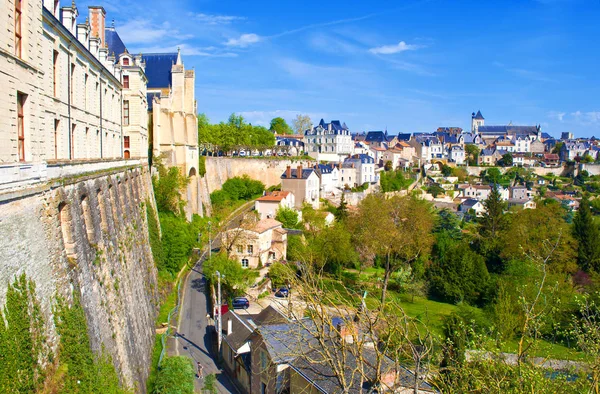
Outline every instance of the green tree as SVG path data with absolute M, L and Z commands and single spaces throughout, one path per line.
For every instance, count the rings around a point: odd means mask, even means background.
M 341 222 L 337 222 L 332 226 L 327 227 L 311 238 L 308 246 L 305 250 L 308 252 L 313 268 L 319 272 L 323 270 L 336 275 L 340 275 L 343 267 L 347 267 L 354 266 L 354 263 L 358 258 L 352 243 L 352 236 L 345 225 Z
M 221 282 L 225 289 L 225 292 L 231 296 L 244 295 L 246 290 L 254 281 L 258 274 L 257 272 L 243 268 L 239 262 L 228 258 L 226 253 L 224 252 L 217 254 L 213 254 L 212 258 L 204 263 L 203 268 L 203 272 L 208 278 L 216 283 L 216 272 L 219 272 L 226 277 Z
M 347 203 L 345 199 L 345 193 L 341 194 L 340 202 L 339 206 L 335 209 L 335 217 L 338 222 L 342 222 L 347 219 L 348 215 L 348 212 Z
M 457 240 L 462 238 L 462 232 L 460 226 L 460 221 L 457 216 L 453 212 L 446 208 L 442 208 L 444 209 L 439 210 L 435 226 L 433 231 L 437 233 L 445 232 L 449 234 L 452 238 Z
M 394 171 L 388 171 L 380 173 L 380 184 L 382 192 L 389 192 L 403 190 L 408 188 L 412 184 L 413 180 L 406 177 L 404 171 L 398 170 Z
M 467 155 L 469 163 L 469 165 L 476 166 L 478 163 L 478 158 L 480 153 L 480 149 L 477 145 L 473 144 L 466 144 L 465 147 L 465 151 Z
M 459 303 L 465 301 L 472 304 L 480 302 L 487 289 L 489 277 L 484 258 L 470 249 L 469 244 L 465 242 L 457 242 L 444 232 L 439 234 L 433 249 L 434 258 L 432 264 L 428 270 L 429 288 L 431 295 L 446 302 Z
M 275 132 L 280 135 L 292 134 L 293 130 L 292 129 L 282 117 L 276 117 L 271 120 L 269 130 Z
M 393 169 L 393 165 L 391 161 L 389 160 L 388 159 L 385 163 L 384 168 L 385 171 L 391 171 Z
M 441 171 L 443 175 L 443 176 L 447 177 L 452 175 L 453 169 L 453 168 L 449 166 L 444 164 L 445 165 L 442 165 Z
M 296 273 L 297 266 L 289 263 L 285 264 L 278 262 L 274 262 L 269 268 L 269 278 L 271 279 L 272 287 L 275 288 L 283 287 L 284 286 L 291 282 Z
M 186 202 L 182 199 L 182 194 L 189 182 L 189 179 L 181 173 L 178 167 L 173 167 L 167 168 L 162 162 L 161 158 L 155 158 L 154 164 L 158 174 L 152 177 L 152 181 L 157 207 L 159 212 L 170 212 L 176 215 L 181 215 Z
M 563 146 L 564 146 L 564 142 L 557 142 L 553 149 L 552 148 L 552 153 L 556 154 L 560 154 L 560 152 Z
M 503 201 L 497 184 L 494 184 L 488 198 L 483 203 L 485 210 L 480 220 L 482 236 L 489 238 L 496 238 L 502 228 L 504 221 L 504 211 L 506 208 L 506 203 Z
M 296 229 L 301 227 L 300 225 L 298 212 L 295 209 L 282 206 L 277 210 L 275 219 L 282 223 L 284 228 L 292 229 Z
M 497 167 L 493 167 L 484 171 L 483 179 L 487 182 L 493 184 L 498 184 L 501 182 L 502 178 L 502 174 L 498 168 Z
M 427 192 L 433 196 L 435 198 L 437 198 L 439 194 L 440 195 L 445 193 L 445 191 L 440 185 L 436 184 L 431 184 L 431 185 L 427 187 Z
M 215 374 L 210 374 L 205 377 L 204 382 L 204 386 L 203 388 L 204 392 L 208 392 L 208 394 L 218 394 L 218 392 L 216 384 L 217 380 Z
M 573 236 L 578 241 L 577 258 L 578 265 L 585 271 L 600 271 L 600 232 L 598 226 L 594 221 L 590 206 L 589 198 L 585 197 L 580 201 L 580 206 L 573 220 Z
M 302 134 L 311 127 L 312 127 L 312 122 L 311 118 L 307 115 L 298 114 L 292 122 L 292 127 L 295 134 Z
M 431 232 L 434 222 L 429 206 L 423 201 L 410 196 L 404 197 L 395 196 L 388 199 L 382 194 L 369 194 L 359 205 L 358 211 L 349 223 L 355 238 L 355 243 L 363 260 L 374 260 L 378 255 L 383 261 L 385 270 L 381 298 L 381 303 L 385 305 L 385 300 L 387 288 L 391 274 L 399 268 L 415 262 L 420 256 L 428 254 L 432 241 Z
M 511 153 L 506 153 L 502 156 L 501 160 L 502 162 L 502 166 L 507 167 L 512 167 L 513 163 L 513 157 Z
M 155 385 L 154 394 L 194 394 L 195 367 L 187 356 L 177 356 L 175 357 L 168 357 L 164 358 L 159 370 Z

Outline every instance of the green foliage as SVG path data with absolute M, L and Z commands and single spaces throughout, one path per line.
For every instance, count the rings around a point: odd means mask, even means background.
M 295 209 L 281 206 L 277 211 L 275 219 L 282 223 L 284 228 L 292 229 L 296 229 L 301 228 L 301 223 L 300 225 L 298 213 Z
M 286 253 L 288 261 L 301 261 L 303 258 L 304 245 L 303 240 L 303 236 L 301 235 L 289 234 L 287 240 L 287 253 Z
M 230 178 L 224 183 L 222 189 L 214 191 L 210 196 L 213 207 L 217 210 L 222 209 L 226 206 L 239 201 L 248 201 L 260 196 L 264 192 L 265 188 L 264 184 L 259 181 L 253 180 L 246 175 L 245 176 Z
M 162 236 L 163 259 L 157 263 L 158 270 L 169 272 L 172 276 L 176 275 L 187 262 L 191 254 L 193 248 L 198 245 L 198 237 L 199 233 L 207 234 L 207 226 L 208 218 L 204 218 L 194 215 L 190 223 L 184 217 L 176 216 L 170 213 L 159 213 Z
M 577 263 L 583 270 L 600 272 L 600 230 L 598 226 L 594 221 L 590 207 L 589 199 L 585 197 L 581 200 L 579 209 L 573 220 L 573 235 L 579 243 L 577 259 Z
M 386 172 L 388 171 L 391 171 L 393 169 L 393 165 L 391 161 L 389 160 L 388 160 L 385 162 L 384 169 Z
M 213 254 L 212 258 L 204 263 L 203 268 L 203 273 L 212 281 L 216 283 L 217 278 L 216 273 L 217 271 L 226 277 L 220 282 L 224 288 L 225 293 L 232 297 L 245 294 L 246 289 L 254 282 L 258 275 L 256 271 L 242 268 L 241 264 L 237 261 L 229 259 L 225 252 L 217 254 Z
M 380 172 L 380 184 L 382 192 L 389 192 L 403 190 L 407 189 L 413 182 L 413 180 L 407 177 L 404 171 L 400 170 L 395 170 L 397 171 Z
M 206 156 L 200 155 L 199 158 L 198 174 L 199 176 L 204 177 L 206 173 Z
M 446 192 L 445 191 L 442 187 L 437 184 L 431 184 L 431 185 L 427 187 L 427 192 L 431 194 L 434 198 L 436 198 L 440 195 L 442 195 Z
M 208 374 L 204 379 L 204 384 L 203 389 L 205 393 L 212 394 L 218 394 L 217 386 L 216 384 L 217 380 L 215 374 Z
M 465 152 L 467 156 L 468 161 L 470 166 L 476 166 L 478 163 L 478 158 L 480 153 L 480 149 L 477 145 L 471 144 L 466 144 L 465 147 Z
M 502 174 L 500 170 L 496 167 L 492 167 L 483 171 L 482 170 L 483 174 L 482 178 L 488 183 L 497 185 L 501 183 L 502 181 Z
M 199 146 L 204 149 L 215 152 L 221 150 L 228 152 L 235 149 L 255 149 L 262 150 L 274 146 L 275 142 L 275 138 L 272 132 L 261 126 L 254 126 L 247 123 L 242 115 L 231 114 L 227 122 L 222 122 L 218 124 L 211 124 L 207 117 L 203 114 L 199 116 L 198 135 Z
M 449 166 L 444 164 L 441 169 L 442 175 L 446 177 L 451 176 L 453 172 L 453 168 Z
M 161 267 L 164 263 L 164 253 L 161 240 L 160 233 L 160 225 L 157 217 L 153 207 L 149 200 L 147 199 L 145 204 L 146 208 L 148 226 L 150 247 L 151 247 L 154 262 L 157 267 Z
M 353 192 L 362 192 L 368 189 L 369 185 L 369 183 L 367 182 L 364 183 L 358 186 L 352 187 L 351 190 Z
M 513 157 L 511 153 L 506 153 L 502 156 L 501 161 L 501 165 L 504 167 L 511 167 L 513 164 Z
M 186 356 L 177 356 L 175 357 L 168 357 L 164 358 L 157 376 L 154 389 L 154 394 L 193 394 L 194 390 L 195 374 L 196 374 L 195 367 L 190 359 Z
M 437 235 L 437 241 L 433 250 L 434 259 L 428 270 L 429 286 L 430 293 L 433 297 L 447 302 L 458 303 L 465 301 L 471 304 L 480 303 L 488 289 L 489 277 L 484 258 L 470 249 L 469 244 L 465 242 L 457 242 L 444 232 Z
M 293 264 L 285 264 L 278 262 L 274 262 L 269 268 L 269 276 L 273 288 L 277 288 L 282 287 L 286 285 L 291 282 L 294 277 L 296 273 L 297 267 Z
M 282 117 L 276 117 L 271 120 L 269 130 L 273 132 L 275 132 L 280 135 L 290 134 L 294 134 L 292 129 Z
M 111 359 L 103 350 L 101 354 L 97 356 L 91 350 L 85 313 L 81 305 L 78 297 L 74 297 L 72 306 L 68 306 L 65 300 L 59 298 L 54 312 L 57 331 L 60 336 L 59 353 L 59 360 L 60 366 L 65 372 L 61 380 L 62 392 L 71 393 L 122 393 L 127 391 L 120 388 L 118 376 Z
M 340 202 L 339 206 L 336 208 L 334 213 L 335 217 L 338 222 L 342 222 L 346 220 L 347 219 L 349 214 L 348 212 L 347 203 L 345 199 L 345 193 L 341 194 Z
M 44 360 L 47 356 L 47 347 L 44 321 L 35 292 L 35 284 L 23 274 L 7 287 L 6 303 L 0 316 L 0 392 L 7 393 L 34 392 L 42 387 L 44 379 L 44 371 L 38 360 Z
M 158 158 L 154 158 L 154 164 L 158 172 L 158 175 L 153 176 L 152 180 L 157 207 L 159 212 L 170 212 L 176 215 L 180 215 L 185 205 L 185 201 L 182 199 L 181 194 L 189 183 L 189 179 L 184 175 L 182 175 L 178 167 L 166 167 Z
M 444 208 L 439 211 L 436 223 L 433 230 L 436 233 L 446 232 L 452 239 L 458 240 L 462 238 L 462 233 L 460 227 L 460 222 L 457 216 L 447 208 Z

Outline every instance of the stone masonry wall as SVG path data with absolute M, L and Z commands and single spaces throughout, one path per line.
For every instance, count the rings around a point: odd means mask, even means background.
M 300 164 L 305 168 L 315 165 L 316 161 L 306 160 L 277 160 L 245 158 L 217 157 L 206 157 L 206 174 L 201 180 L 201 198 L 206 210 L 210 213 L 210 195 L 213 191 L 221 189 L 224 182 L 233 177 L 247 175 L 251 178 L 263 182 L 267 188 L 281 183 L 280 176 L 286 169 L 288 165 L 295 169 Z
M 110 171 L 64 181 L 60 184 L 47 185 L 13 200 L 0 202 L 0 306 L 5 302 L 7 285 L 23 272 L 34 281 L 47 323 L 50 340 L 55 348 L 58 343 L 51 310 L 57 295 L 71 300 L 74 294 L 79 296 L 87 317 L 88 329 L 93 350 L 101 352 L 102 346 L 110 354 L 123 383 L 139 392 L 145 392 L 145 384 L 149 369 L 154 336 L 154 324 L 158 306 L 157 275 L 149 244 L 145 204 L 147 199 L 154 205 L 154 197 L 149 172 L 144 166 L 126 170 Z

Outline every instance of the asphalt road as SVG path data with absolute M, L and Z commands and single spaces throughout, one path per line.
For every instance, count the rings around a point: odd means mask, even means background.
M 202 272 L 202 266 L 203 260 L 200 260 L 189 274 L 183 290 L 183 307 L 180 317 L 179 331 L 176 339 L 175 352 L 181 355 L 186 355 L 192 359 L 195 365 L 201 363 L 203 378 L 209 374 L 215 374 L 217 378 L 218 393 L 238 393 L 238 392 L 228 375 L 217 366 L 215 361 L 214 342 L 215 335 L 210 322 L 208 322 L 206 316 L 210 306 L 207 294 L 208 286 Z M 196 391 L 200 392 L 203 386 L 203 381 L 201 377 L 196 382 Z
M 216 337 L 212 326 L 213 322 L 207 320 L 206 316 L 211 307 L 208 295 L 208 285 L 202 273 L 202 265 L 207 253 L 204 253 L 187 277 L 182 293 L 181 312 L 179 316 L 179 324 L 177 336 L 172 341 L 170 347 L 175 355 L 186 355 L 192 359 L 195 365 L 201 363 L 203 378 L 209 374 L 215 374 L 217 378 L 217 388 L 220 393 L 235 393 L 239 392 L 226 372 L 220 369 L 215 362 L 217 358 L 215 341 Z M 251 203 L 229 220 L 225 228 L 232 228 L 238 225 L 244 214 L 252 208 Z M 213 252 L 217 251 L 220 245 L 220 233 L 215 233 L 212 244 Z M 203 379 L 199 377 L 196 381 L 196 392 L 201 392 L 203 385 Z

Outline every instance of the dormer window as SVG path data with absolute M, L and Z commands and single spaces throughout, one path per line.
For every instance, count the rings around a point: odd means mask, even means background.
M 130 61 L 129 58 L 126 57 L 122 59 L 122 63 L 124 66 L 128 66 L 130 65 Z

